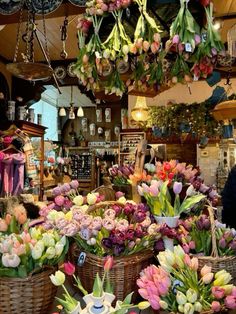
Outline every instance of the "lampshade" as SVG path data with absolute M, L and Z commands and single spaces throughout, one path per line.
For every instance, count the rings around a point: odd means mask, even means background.
M 62 116 L 66 116 L 66 111 L 64 107 L 61 107 L 59 111 L 59 116 L 64 117 Z
M 213 116 L 217 121 L 221 121 L 228 120 L 236 119 L 236 100 L 226 100 L 228 101 L 224 101 L 216 105 L 212 112 Z
M 140 122 L 147 121 L 148 117 L 148 114 L 149 110 L 146 103 L 146 98 L 144 97 L 138 96 L 136 102 L 135 107 L 132 109 L 131 114 L 132 117 L 135 121 Z
M 84 112 L 82 107 L 80 106 L 78 109 L 77 113 L 77 117 L 83 117 L 84 116 Z

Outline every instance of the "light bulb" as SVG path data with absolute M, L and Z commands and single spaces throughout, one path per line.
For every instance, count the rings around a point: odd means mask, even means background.
M 75 114 L 73 108 L 74 107 L 70 108 L 69 115 L 69 119 L 75 119 Z
M 83 117 L 84 116 L 84 112 L 82 107 L 80 106 L 78 109 L 77 113 L 77 117 Z
M 64 117 L 62 116 L 66 116 L 66 111 L 64 107 L 61 107 L 59 111 L 59 116 Z

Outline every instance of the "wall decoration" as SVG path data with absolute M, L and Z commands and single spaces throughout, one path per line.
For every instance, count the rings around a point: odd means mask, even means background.
M 95 136 L 96 132 L 96 127 L 95 123 L 91 123 L 89 126 L 90 131 L 90 135 L 93 136 Z
M 120 126 L 115 126 L 114 128 L 114 132 L 117 138 L 119 137 L 120 131 Z
M 111 121 L 111 108 L 106 108 L 105 111 L 105 122 L 110 123 Z
M 98 135 L 101 136 L 103 135 L 103 129 L 104 128 L 100 127 L 98 129 Z
M 110 142 L 111 140 L 111 131 L 112 130 L 109 129 L 105 130 L 105 140 L 106 142 Z
M 64 79 L 66 76 L 66 70 L 63 66 L 59 66 L 55 68 L 54 71 L 56 78 L 60 80 Z
M 128 110 L 126 108 L 122 108 L 121 111 L 121 119 L 122 129 L 127 129 L 128 127 Z
M 67 67 L 67 74 L 71 77 L 76 77 L 76 73 L 75 75 L 74 70 L 76 63 L 75 62 L 71 62 Z
M 11 0 L 7 1 L 0 1 L 0 13 L 4 15 L 8 15 L 13 14 L 20 10 L 24 3 L 24 1 L 20 0 Z
M 62 4 L 63 0 L 43 0 L 26 0 L 26 4 L 29 10 L 34 12 L 38 15 L 44 14 L 48 14 L 54 11 Z M 14 2 L 13 0 L 12 2 Z
M 87 118 L 83 118 L 81 122 L 82 130 L 82 132 L 87 132 L 88 130 L 88 119 Z
M 102 108 L 98 108 L 97 110 L 96 108 L 96 114 L 97 122 L 100 123 L 102 122 Z

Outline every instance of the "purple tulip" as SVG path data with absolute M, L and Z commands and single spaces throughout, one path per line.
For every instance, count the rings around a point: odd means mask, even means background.
M 55 197 L 54 201 L 57 206 L 63 206 L 65 199 L 62 195 L 59 195 Z
M 117 246 L 116 244 L 113 251 L 115 256 L 119 256 L 121 254 L 125 251 L 125 245 L 124 244 L 120 245 L 118 244 Z
M 62 185 L 61 188 L 62 193 L 66 193 L 70 191 L 71 189 L 71 187 L 69 183 L 66 183 Z
M 71 188 L 76 190 L 79 186 L 79 184 L 78 180 L 72 180 L 70 183 Z
M 113 205 L 112 207 L 113 211 L 114 209 L 116 213 L 116 216 L 120 215 L 121 211 L 122 213 L 122 208 L 121 207 L 117 205 Z
M 113 244 L 110 238 L 103 238 L 102 241 L 102 245 L 106 248 L 111 249 L 113 245 Z
M 122 170 L 123 174 L 128 177 L 129 177 L 130 173 L 131 175 L 129 168 L 124 166 Z
M 232 250 L 236 251 L 236 241 L 235 240 L 233 241 L 229 244 L 229 246 Z
M 174 36 L 172 40 L 172 43 L 175 44 L 179 44 L 180 38 L 178 34 L 174 35 Z
M 140 210 L 136 211 L 134 213 L 134 220 L 139 223 L 140 223 L 145 220 L 146 216 L 146 213 Z
M 68 210 L 73 206 L 73 202 L 70 200 L 66 198 L 64 202 L 64 208 Z
M 195 44 L 196 46 L 200 44 L 201 43 L 201 39 L 200 35 L 196 34 L 195 34 L 194 38 Z
M 212 48 L 211 51 L 212 55 L 215 56 L 217 55 L 217 51 L 216 48 Z
M 164 241 L 161 239 L 157 241 L 156 241 L 154 245 L 154 249 L 156 253 L 157 252 L 165 251 Z
M 222 237 L 219 241 L 219 247 L 223 249 L 226 248 L 227 242 L 226 244 L 226 240 L 223 238 Z
M 134 237 L 135 233 L 133 228 L 129 228 L 125 233 L 125 239 L 128 240 L 134 240 Z
M 203 183 L 200 185 L 199 191 L 202 193 L 206 193 L 209 189 L 209 186 L 208 186 Z
M 173 190 L 176 195 L 180 194 L 182 190 L 183 185 L 182 182 L 179 182 L 175 181 L 173 185 Z
M 147 212 L 149 209 L 148 205 L 143 203 L 139 203 L 138 206 L 138 210 L 143 210 L 141 211 Z
M 55 187 L 52 191 L 53 196 L 57 196 L 61 194 L 62 194 L 61 188 L 58 186 L 59 187 Z

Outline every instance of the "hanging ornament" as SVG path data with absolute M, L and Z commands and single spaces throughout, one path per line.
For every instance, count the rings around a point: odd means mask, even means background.
M 63 23 L 63 24 L 60 28 L 61 32 L 61 36 L 62 46 L 63 47 L 61 52 L 60 55 L 62 59 L 66 59 L 68 57 L 68 53 L 66 51 L 66 40 L 68 36 L 67 31 L 68 24 L 68 20 L 66 16 Z

